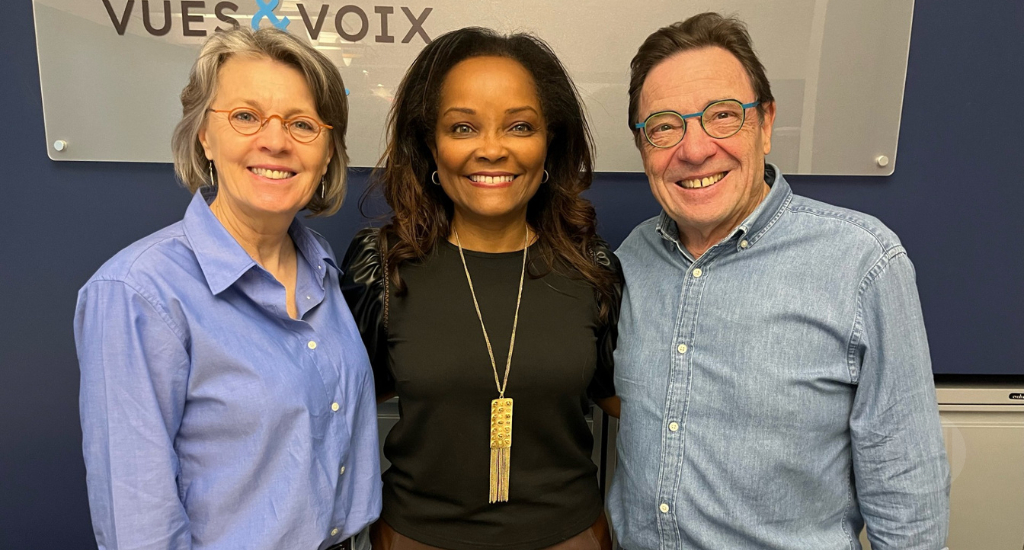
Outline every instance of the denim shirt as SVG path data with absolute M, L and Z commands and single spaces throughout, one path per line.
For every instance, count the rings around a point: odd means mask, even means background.
M 664 213 L 639 225 L 617 250 L 626 278 L 615 361 L 615 384 L 622 401 L 617 466 L 607 506 L 623 549 L 754 549 L 805 550 L 860 549 L 859 532 L 866 522 L 873 549 L 942 549 L 947 534 L 949 477 L 914 269 L 897 237 L 875 218 L 794 195 L 776 167 L 767 165 L 766 178 L 772 188 L 761 205 L 728 236 L 696 259 L 681 245 L 676 224 Z
M 287 314 L 285 288 L 244 250 L 212 213 L 204 196 L 197 192 L 182 220 L 127 247 L 102 266 L 81 290 L 74 322 L 81 373 L 80 411 L 91 516 L 99 549 L 253 550 L 325 548 L 352 536 L 378 517 L 381 505 L 376 408 L 369 360 L 338 283 L 340 274 L 326 240 L 294 220 L 288 232 L 298 252 L 296 284 L 297 320 Z

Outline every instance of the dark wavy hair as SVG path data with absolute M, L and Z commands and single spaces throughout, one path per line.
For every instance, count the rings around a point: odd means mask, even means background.
M 527 221 L 537 232 L 542 260 L 539 272 L 535 270 L 537 262 L 531 262 L 531 276 L 541 276 L 560 263 L 577 273 L 594 287 L 599 298 L 601 319 L 606 318 L 616 279 L 613 272 L 597 265 L 594 248 L 598 241 L 594 207 L 580 194 L 591 186 L 593 175 L 593 150 L 590 132 L 578 91 L 562 65 L 548 45 L 536 37 L 526 34 L 501 35 L 489 29 L 468 27 L 439 36 L 421 51 L 399 85 L 388 119 L 387 148 L 372 176 L 367 194 L 380 191 L 393 212 L 390 222 L 382 228 L 383 237 L 388 238 L 387 275 L 400 294 L 406 291 L 397 269 L 403 262 L 424 260 L 449 234 L 454 205 L 441 187 L 431 183 L 431 174 L 437 168 L 429 147 L 434 141 L 443 83 L 450 70 L 463 60 L 484 56 L 504 57 L 517 61 L 532 75 L 547 127 L 548 139 L 545 167 L 551 175 L 527 204 Z

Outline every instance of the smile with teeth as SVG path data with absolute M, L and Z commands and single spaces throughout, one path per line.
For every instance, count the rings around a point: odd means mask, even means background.
M 491 184 L 511 183 L 516 176 L 512 175 L 498 176 L 489 176 L 472 174 L 467 177 L 474 183 Z
M 707 177 L 680 181 L 676 184 L 684 188 L 692 189 L 699 188 L 708 187 L 720 181 L 727 173 L 723 172 Z
M 295 175 L 295 173 L 286 171 L 270 170 L 258 167 L 250 167 L 249 170 L 254 174 L 271 179 L 286 179 Z

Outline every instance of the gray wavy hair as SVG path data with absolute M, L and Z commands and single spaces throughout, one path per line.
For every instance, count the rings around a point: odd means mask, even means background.
M 306 206 L 311 216 L 331 215 L 339 209 L 345 196 L 348 161 L 345 143 L 348 115 L 348 107 L 344 84 L 337 68 L 325 55 L 286 32 L 271 28 L 257 30 L 241 27 L 236 29 L 215 33 L 204 44 L 190 73 L 188 82 L 180 96 L 183 111 L 182 118 L 176 126 L 172 138 L 172 149 L 175 172 L 184 186 L 194 193 L 201 187 L 213 184 L 209 175 L 211 162 L 206 158 L 199 136 L 215 93 L 219 69 L 228 58 L 235 55 L 248 55 L 268 58 L 294 67 L 302 73 L 313 97 L 318 116 L 325 123 L 334 127 L 326 131 L 334 151 L 324 178 L 323 197 L 317 192 Z

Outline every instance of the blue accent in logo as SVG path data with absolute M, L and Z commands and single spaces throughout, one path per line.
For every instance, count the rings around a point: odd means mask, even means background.
M 266 2 L 259 0 L 254 0 L 259 8 L 253 17 L 251 22 L 251 26 L 254 30 L 258 30 L 260 22 L 265 18 L 271 21 L 273 26 L 281 30 L 286 30 L 290 22 L 288 17 L 279 18 L 273 11 L 278 7 L 279 0 L 269 0 Z

